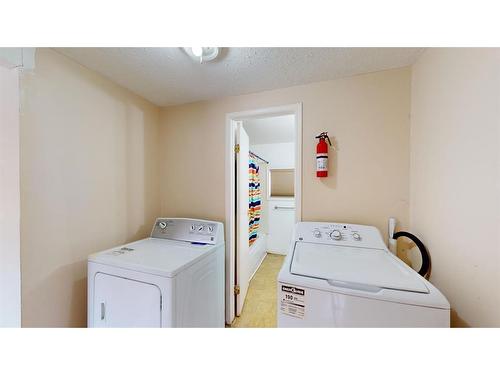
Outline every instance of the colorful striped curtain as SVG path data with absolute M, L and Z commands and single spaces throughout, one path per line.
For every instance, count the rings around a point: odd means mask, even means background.
M 259 228 L 261 211 L 261 192 L 259 172 L 259 167 L 255 158 L 251 155 L 249 155 L 249 208 L 248 212 L 249 220 L 249 247 L 257 240 Z

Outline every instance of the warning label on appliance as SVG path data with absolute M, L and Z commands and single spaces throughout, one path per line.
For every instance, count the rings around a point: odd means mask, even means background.
M 305 314 L 305 290 L 294 286 L 286 285 L 281 285 L 280 296 L 280 311 L 285 314 L 293 316 L 298 318 L 303 319 Z

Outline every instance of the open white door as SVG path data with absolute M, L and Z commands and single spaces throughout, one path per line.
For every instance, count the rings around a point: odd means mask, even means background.
M 237 151 L 236 156 L 236 213 L 236 284 L 239 288 L 239 292 L 236 296 L 236 314 L 238 317 L 241 313 L 247 292 L 249 283 L 248 267 L 249 247 L 249 219 L 248 215 L 249 203 L 249 138 L 243 127 L 242 122 L 238 122 L 236 132 Z

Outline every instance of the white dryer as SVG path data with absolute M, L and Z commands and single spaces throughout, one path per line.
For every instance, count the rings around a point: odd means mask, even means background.
M 388 250 L 379 232 L 375 227 L 340 223 L 302 222 L 296 224 L 294 237 L 288 254 L 278 276 L 278 327 L 450 327 L 450 306 L 447 300 L 439 290 Z
M 144 239 L 90 255 L 88 259 L 88 327 L 224 327 L 225 322 L 224 311 L 224 232 L 222 223 L 195 219 L 173 218 L 158 218 L 155 224 L 150 238 Z

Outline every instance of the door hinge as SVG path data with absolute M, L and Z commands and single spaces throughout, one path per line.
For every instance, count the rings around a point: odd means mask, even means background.
M 163 299 L 161 294 L 160 296 L 160 310 L 162 310 L 163 306 Z
M 240 293 L 240 287 L 239 285 L 235 285 L 234 288 L 234 293 L 235 295 L 239 295 Z
M 240 145 L 238 144 L 237 143 L 234 147 L 234 149 L 235 153 L 239 153 L 240 151 Z

